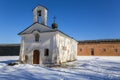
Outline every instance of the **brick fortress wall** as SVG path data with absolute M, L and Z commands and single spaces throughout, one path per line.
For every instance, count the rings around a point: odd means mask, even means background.
M 88 41 L 89 40 L 85 41 L 79 41 L 78 46 L 78 56 L 120 56 L 120 40 L 94 40 Z

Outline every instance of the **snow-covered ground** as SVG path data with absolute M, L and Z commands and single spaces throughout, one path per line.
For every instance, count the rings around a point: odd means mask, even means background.
M 84 56 L 78 57 L 78 60 L 73 62 L 70 62 L 66 64 L 62 65 L 62 67 L 54 67 L 50 68 L 37 65 L 21 64 L 13 66 L 8 66 L 7 63 L 14 62 L 12 61 L 18 60 L 18 56 L 10 56 L 6 57 L 2 56 L 4 57 L 0 57 L 0 80 L 120 80 L 120 57 L 86 57 Z

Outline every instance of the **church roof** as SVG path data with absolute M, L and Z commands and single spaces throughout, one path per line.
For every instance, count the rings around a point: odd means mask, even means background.
M 34 23 L 28 27 L 24 30 L 17 34 L 19 35 L 28 34 L 25 32 L 36 24 L 38 24 L 44 26 L 44 28 L 50 29 L 48 31 L 49 32 L 51 32 L 55 31 L 55 30 L 47 26 L 36 22 L 37 23 Z M 39 31 L 42 32 L 47 32 L 47 31 Z
M 34 23 L 28 27 L 24 30 L 17 34 L 19 35 L 28 34 L 25 32 L 36 24 L 37 24 L 41 25 L 45 28 L 49 30 L 41 31 L 38 30 L 38 32 L 42 33 L 47 32 L 56 32 L 57 31 L 63 34 L 68 37 L 74 39 L 72 40 L 78 41 L 76 40 L 72 37 L 57 29 L 53 29 L 45 25 L 38 23 Z M 30 32 L 31 33 L 34 31 Z
M 39 7 L 43 7 L 48 10 L 49 9 L 44 6 L 40 4 L 38 5 L 36 6 Z M 33 11 L 36 7 L 35 7 L 31 10 Z

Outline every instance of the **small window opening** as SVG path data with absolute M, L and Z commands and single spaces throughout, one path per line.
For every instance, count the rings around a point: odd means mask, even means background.
M 82 48 L 80 48 L 80 52 L 82 52 Z
M 44 56 L 49 56 L 49 49 L 45 49 L 44 52 Z
M 118 49 L 115 49 L 116 54 L 118 51 Z
M 94 55 L 94 50 L 95 49 L 91 48 L 91 55 Z
M 39 34 L 35 34 L 35 42 L 39 42 L 39 36 L 40 38 Z
M 106 52 L 106 49 L 104 47 L 103 52 Z

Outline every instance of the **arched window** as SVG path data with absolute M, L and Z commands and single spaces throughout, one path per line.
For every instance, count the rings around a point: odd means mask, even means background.
M 35 42 L 39 42 L 39 38 L 40 38 L 39 34 L 35 34 Z
M 42 24 L 42 20 L 41 11 L 40 9 L 37 13 L 38 13 L 38 22 L 41 22 Z

